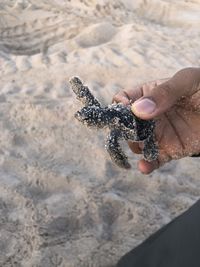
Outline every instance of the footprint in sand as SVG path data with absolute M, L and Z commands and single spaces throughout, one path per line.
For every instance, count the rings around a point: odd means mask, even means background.
M 79 45 L 84 48 L 101 45 L 101 44 L 109 42 L 116 33 L 117 31 L 115 27 L 110 23 L 106 22 L 98 24 L 96 24 L 91 26 L 87 28 L 83 31 L 77 36 L 76 41 L 78 44 Z

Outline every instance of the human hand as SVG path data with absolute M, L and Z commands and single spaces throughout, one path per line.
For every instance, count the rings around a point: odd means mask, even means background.
M 134 114 L 142 119 L 155 119 L 156 123 L 155 134 L 159 149 L 159 156 L 156 161 L 148 162 L 143 159 L 139 161 L 138 166 L 139 170 L 144 174 L 148 174 L 168 162 L 174 159 L 178 159 L 200 153 L 200 68 L 186 68 L 177 72 L 172 78 L 168 79 L 145 83 L 132 89 L 122 90 L 114 96 L 113 101 L 122 103 L 126 105 L 133 103 L 131 108 Z M 134 153 L 141 154 L 142 152 L 142 143 L 128 142 L 131 149 Z

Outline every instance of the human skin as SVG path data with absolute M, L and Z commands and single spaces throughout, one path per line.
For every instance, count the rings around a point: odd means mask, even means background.
M 138 168 L 143 174 L 148 174 L 171 160 L 178 159 L 200 153 L 200 68 L 186 68 L 179 71 L 172 77 L 168 79 L 159 80 L 145 83 L 139 86 L 134 87 L 130 89 L 125 89 L 120 91 L 113 97 L 113 101 L 118 103 L 120 102 L 126 105 L 130 105 L 132 103 L 131 109 L 134 114 L 142 119 L 155 119 L 156 123 L 155 135 L 159 149 L 159 156 L 156 161 L 148 162 L 143 159 L 138 161 Z M 140 154 L 142 150 L 142 143 L 129 142 L 130 149 L 135 153 Z

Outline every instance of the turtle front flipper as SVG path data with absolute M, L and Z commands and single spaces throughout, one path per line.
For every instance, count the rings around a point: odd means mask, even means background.
M 92 106 L 101 107 L 101 106 L 98 100 L 93 96 L 88 87 L 83 85 L 82 81 L 77 77 L 72 77 L 74 78 L 71 78 L 69 82 L 70 82 L 72 89 L 76 95 L 78 100 L 79 100 L 83 103 L 85 107 L 90 106 Z
M 107 138 L 105 147 L 109 154 L 113 162 L 122 168 L 129 169 L 131 166 L 128 161 L 128 159 L 127 157 L 122 150 L 120 145 L 119 142 L 122 137 L 123 137 L 120 131 L 118 130 L 111 130 L 111 131 Z
M 145 140 L 144 141 L 144 146 L 143 151 L 144 159 L 149 162 L 150 162 L 157 159 L 158 157 L 159 152 L 158 151 L 158 147 L 155 142 L 154 137 L 152 134 L 150 137 L 149 137 Z

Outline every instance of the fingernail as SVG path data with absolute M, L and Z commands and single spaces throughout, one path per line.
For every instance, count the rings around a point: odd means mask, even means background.
M 156 108 L 156 104 L 152 100 L 145 98 L 141 100 L 136 100 L 138 101 L 134 102 L 131 108 L 134 113 L 136 112 L 142 114 L 150 114 L 154 112 Z

